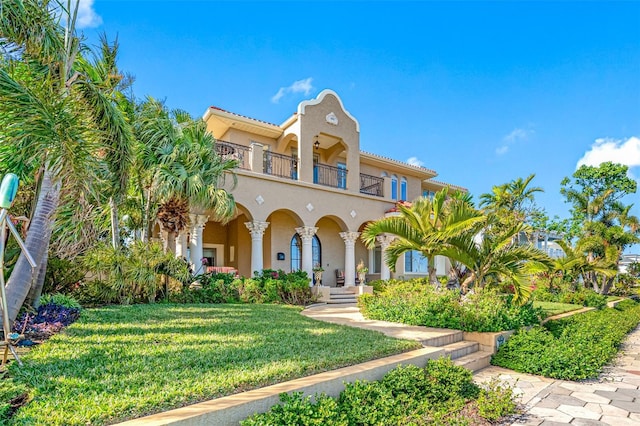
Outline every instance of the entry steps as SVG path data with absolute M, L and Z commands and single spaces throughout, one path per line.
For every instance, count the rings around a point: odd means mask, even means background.
M 492 352 L 481 350 L 478 342 L 463 340 L 464 333 L 459 330 L 432 328 L 377 321 L 365 321 L 367 325 L 362 324 L 363 328 L 380 331 L 389 336 L 419 341 L 423 346 L 444 348 L 445 355 L 450 357 L 456 365 L 462 366 L 474 372 L 490 365 Z M 330 289 L 330 299 L 326 304 L 331 305 L 340 305 L 340 309 L 357 310 L 357 287 L 339 287 Z M 358 327 L 357 322 L 349 325 Z

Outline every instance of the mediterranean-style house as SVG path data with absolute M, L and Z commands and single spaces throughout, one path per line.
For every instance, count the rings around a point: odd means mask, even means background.
M 240 275 L 249 276 L 262 269 L 305 270 L 311 277 L 313 268 L 320 266 L 324 269 L 322 284 L 331 287 L 341 284 L 352 287 L 356 282 L 356 264 L 363 260 L 368 269 L 367 281 L 378 278 L 387 279 L 393 276 L 382 260 L 382 252 L 392 240 L 390 236 L 380 235 L 375 249 L 368 250 L 358 237 L 366 224 L 392 213 L 397 202 L 430 195 L 443 188 L 465 189 L 433 180 L 436 175 L 434 171 L 360 150 L 360 130 L 358 120 L 347 111 L 338 95 L 331 90 L 324 90 L 314 99 L 301 102 L 296 112 L 283 123 L 278 125 L 236 114 L 213 106 L 207 109 L 203 117 L 208 129 L 217 140 L 217 150 L 220 155 L 238 160 L 237 185 L 232 191 L 237 205 L 236 215 L 225 224 L 205 212 L 192 212 L 190 229 L 177 237 L 177 255 L 189 258 L 197 270 L 203 257 L 218 270 L 236 269 Z M 394 276 L 427 275 L 426 261 L 418 252 L 412 252 L 399 259 Z M 443 258 L 436 261 L 438 274 L 447 274 L 447 260 Z

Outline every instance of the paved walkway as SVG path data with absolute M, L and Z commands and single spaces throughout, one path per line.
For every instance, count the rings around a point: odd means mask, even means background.
M 640 325 L 627 338 L 613 366 L 607 367 L 599 379 L 580 382 L 562 381 L 516 372 L 499 367 L 490 366 L 473 374 L 476 382 L 481 383 L 496 377 L 513 386 L 525 411 L 512 425 L 550 426 L 564 424 L 583 425 L 640 426 Z M 404 326 L 395 323 L 365 320 L 355 305 L 341 306 L 319 305 L 302 311 L 303 315 L 324 321 L 379 331 L 393 337 L 423 341 L 425 337 L 433 337 L 437 334 L 451 330 Z

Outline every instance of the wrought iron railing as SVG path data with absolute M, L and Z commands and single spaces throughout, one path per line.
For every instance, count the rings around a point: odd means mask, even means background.
M 298 162 L 296 157 L 276 153 L 269 151 L 264 151 L 264 172 L 265 174 L 297 180 L 298 176 Z
M 313 173 L 314 183 L 327 186 L 338 188 L 346 189 L 347 174 L 348 172 L 346 168 L 342 168 L 319 163 L 314 163 L 314 175 Z
M 366 174 L 360 173 L 360 193 L 381 197 L 383 197 L 383 187 L 384 179 L 382 178 Z
M 218 140 L 215 145 L 215 149 L 217 154 L 226 159 L 232 159 L 238 161 L 238 168 L 243 169 L 250 170 L 250 154 L 251 148 L 247 146 L 237 144 L 225 141 Z

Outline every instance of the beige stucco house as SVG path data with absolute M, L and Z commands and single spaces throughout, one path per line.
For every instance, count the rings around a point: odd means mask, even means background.
M 389 214 L 397 202 L 431 194 L 447 186 L 457 189 L 461 188 L 433 180 L 437 172 L 360 150 L 360 130 L 358 120 L 349 113 L 336 93 L 325 89 L 314 99 L 301 102 L 296 112 L 280 126 L 240 115 L 211 106 L 203 116 L 209 130 L 217 140 L 218 153 L 238 160 L 237 185 L 232 191 L 237 204 L 237 213 L 231 221 L 223 225 L 206 212 L 193 212 L 189 230 L 178 237 L 177 244 L 178 255 L 189 257 L 194 265 L 201 265 L 200 258 L 207 257 L 210 265 L 235 268 L 240 275 L 251 276 L 253 272 L 264 268 L 307 271 L 312 276 L 312 268 L 320 264 L 325 270 L 322 281 L 325 286 L 336 286 L 336 270 L 344 273 L 345 286 L 354 285 L 356 278 L 356 264 L 362 260 L 369 269 L 367 280 L 390 277 L 391 273 L 382 260 L 382 252 L 392 239 L 380 235 L 376 249 L 368 250 L 358 237 L 366 224 Z M 426 275 L 426 261 L 417 253 L 410 253 L 397 262 L 395 276 Z M 445 274 L 447 267 L 445 258 L 436 261 L 439 274 Z

